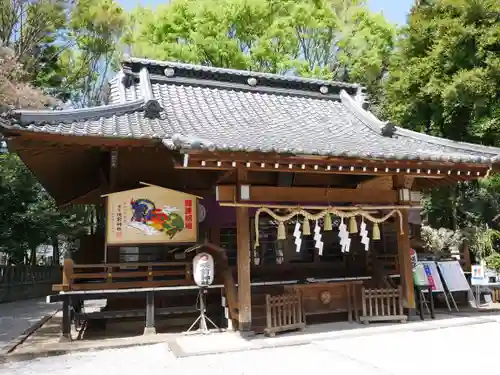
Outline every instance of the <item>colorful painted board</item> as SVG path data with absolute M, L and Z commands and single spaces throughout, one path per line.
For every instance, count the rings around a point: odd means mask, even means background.
M 415 266 L 413 273 L 414 281 L 414 282 L 416 286 L 424 287 L 428 287 L 429 285 L 429 281 L 423 264 L 419 263 L 418 262 Z
M 443 261 L 441 262 L 437 262 L 437 266 L 438 266 L 444 281 L 446 285 L 449 292 L 466 291 L 470 291 L 470 286 L 464 274 L 462 267 L 458 261 Z
M 429 284 L 432 288 L 432 293 L 444 292 L 444 288 L 438 270 L 436 263 L 433 261 L 421 261 L 420 264 L 422 264 L 425 273 L 425 277 L 427 278 Z
M 197 213 L 198 197 L 188 194 L 152 185 L 141 188 L 114 193 L 107 195 L 107 223 L 106 240 L 108 245 L 174 243 L 193 243 L 197 241 L 198 224 Z

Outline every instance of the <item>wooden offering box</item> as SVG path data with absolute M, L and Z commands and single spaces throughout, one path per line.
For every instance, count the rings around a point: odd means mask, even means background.
M 303 308 L 305 316 L 336 313 L 343 312 L 348 312 L 348 322 L 353 322 L 353 311 L 355 320 L 359 321 L 358 295 L 358 288 L 362 288 L 363 280 L 354 280 L 352 281 L 347 281 L 324 283 L 317 283 L 301 284 L 285 286 L 285 290 L 289 292 L 299 292 L 302 297 Z

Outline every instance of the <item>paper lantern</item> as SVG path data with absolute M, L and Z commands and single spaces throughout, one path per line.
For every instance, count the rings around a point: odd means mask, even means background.
M 372 239 L 375 240 L 380 240 L 380 231 L 378 223 L 373 223 L 372 235 Z
M 331 231 L 332 229 L 332 221 L 331 214 L 327 213 L 325 217 L 324 218 L 324 225 L 323 230 L 326 231 Z
M 303 235 L 309 235 L 311 234 L 309 220 L 306 218 L 304 218 L 302 232 Z
M 353 234 L 358 232 L 358 229 L 356 220 L 355 216 L 353 216 L 350 218 L 349 225 L 349 233 Z

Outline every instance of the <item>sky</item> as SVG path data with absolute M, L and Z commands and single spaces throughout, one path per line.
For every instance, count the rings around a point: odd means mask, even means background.
M 406 16 L 415 0 L 368 0 L 368 4 L 371 10 L 375 12 L 382 12 L 390 22 L 402 25 L 406 23 Z M 169 1 L 167 0 L 118 0 L 126 10 L 130 10 L 136 7 L 137 3 L 145 6 L 155 6 Z

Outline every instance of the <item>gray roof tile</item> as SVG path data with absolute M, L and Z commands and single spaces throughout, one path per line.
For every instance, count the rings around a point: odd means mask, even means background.
M 152 78 L 150 87 L 154 98 L 163 110 L 158 118 L 148 118 L 145 114 L 144 100 L 140 81 L 129 87 L 112 88 L 112 106 L 82 110 L 71 115 L 70 111 L 56 113 L 19 111 L 9 127 L 50 133 L 131 138 L 159 138 L 170 147 L 208 147 L 214 149 L 309 154 L 354 157 L 488 163 L 500 153 L 500 149 L 445 140 L 398 128 L 394 137 L 382 136 L 381 128 L 384 124 L 367 112 L 345 92 L 341 92 L 341 100 L 321 99 L 313 97 L 277 94 L 242 90 L 225 86 L 220 88 L 191 84 L 182 84 Z M 121 85 L 121 79 L 114 79 L 111 86 Z M 213 68 L 194 67 L 201 70 Z M 227 74 L 237 74 L 230 70 Z

